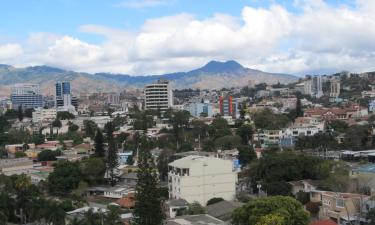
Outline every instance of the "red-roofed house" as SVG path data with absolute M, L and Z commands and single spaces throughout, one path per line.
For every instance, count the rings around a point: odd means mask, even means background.
M 329 219 L 325 220 L 319 220 L 311 222 L 309 225 L 338 225 L 337 223 Z

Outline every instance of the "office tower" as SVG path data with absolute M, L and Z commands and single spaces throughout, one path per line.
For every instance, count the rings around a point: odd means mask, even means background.
M 145 110 L 149 109 L 158 110 L 164 111 L 173 106 L 173 94 L 171 86 L 168 80 L 159 80 L 155 83 L 146 85 L 144 89 L 145 101 Z
M 39 84 L 15 84 L 11 89 L 11 101 L 13 105 L 13 109 L 14 108 L 21 106 L 24 108 L 32 108 L 43 107 L 43 96 L 41 95 L 40 86 Z
M 340 93 L 341 83 L 340 85 L 340 80 L 338 79 L 332 79 L 330 83 L 330 97 L 336 98 L 339 97 Z
M 55 103 L 56 107 L 60 107 L 67 106 L 71 105 L 71 93 L 70 82 L 64 81 L 62 82 L 58 82 L 55 84 L 56 90 L 55 99 Z
M 224 93 L 219 98 L 219 103 L 220 115 L 223 116 L 230 116 L 234 118 L 236 118 L 237 110 L 238 105 L 236 100 L 231 96 Z
M 320 76 L 316 76 L 315 79 L 316 79 L 315 88 L 315 92 L 316 98 L 319 98 L 323 96 L 322 83 L 322 77 Z

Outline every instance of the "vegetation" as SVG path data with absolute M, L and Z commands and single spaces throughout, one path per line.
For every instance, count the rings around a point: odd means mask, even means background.
M 234 225 L 267 225 L 271 224 L 290 225 L 307 225 L 309 221 L 308 213 L 305 212 L 303 208 L 301 203 L 294 199 L 290 197 L 280 196 L 271 196 L 273 197 L 268 197 L 256 199 L 239 208 L 235 210 L 232 216 L 232 221 Z

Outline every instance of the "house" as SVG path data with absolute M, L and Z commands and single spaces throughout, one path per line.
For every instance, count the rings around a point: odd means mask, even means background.
M 123 208 L 130 209 L 134 208 L 136 199 L 135 198 L 135 193 L 129 193 L 128 195 L 117 200 L 116 203 L 117 204 L 121 207 Z
M 310 200 L 313 202 L 320 201 L 321 203 L 319 214 L 319 219 L 330 219 L 338 224 L 342 225 L 346 225 L 349 221 L 354 222 L 358 222 L 361 217 L 360 213 L 365 203 L 369 200 L 370 196 L 352 193 L 341 193 L 337 192 L 319 191 L 315 190 L 310 192 Z
M 107 188 L 104 192 L 104 197 L 118 199 L 122 198 L 126 196 L 131 193 L 133 193 L 135 192 L 134 188 L 133 188 L 126 186 L 121 186 L 117 185 L 117 186 Z
M 317 185 L 316 181 L 311 180 L 308 179 L 304 180 L 294 181 L 288 182 L 291 186 L 292 190 L 292 194 L 295 196 L 296 196 L 298 192 L 302 191 L 308 193 L 312 191 L 317 189 Z
M 207 206 L 207 214 L 218 219 L 228 222 L 231 220 L 231 216 L 234 210 L 240 207 L 244 204 L 236 201 L 225 201 L 225 200 Z
M 236 192 L 237 173 L 233 170 L 233 162 L 230 160 L 225 160 L 214 157 L 207 157 L 194 155 L 196 156 L 188 156 L 169 163 L 168 174 L 168 183 L 170 199 L 185 199 L 187 202 L 192 203 L 196 201 L 205 206 L 208 200 L 215 197 L 220 197 L 226 200 L 233 200 L 235 196 Z
M 119 181 L 123 183 L 124 183 L 129 186 L 134 187 L 137 185 L 138 181 L 137 173 L 133 172 L 129 173 L 124 173 L 119 177 Z
M 75 150 L 77 154 L 88 154 L 88 155 L 94 152 L 94 148 L 92 144 L 88 143 L 82 143 L 73 147 L 73 150 Z
M 181 216 L 174 218 L 167 219 L 166 224 L 167 225 L 222 225 L 226 224 L 222 221 L 211 216 L 206 214 L 201 214 L 199 215 L 191 215 Z
M 186 200 L 182 199 L 168 199 L 170 200 L 166 201 L 165 206 L 167 213 L 166 213 L 169 218 L 174 218 L 177 216 L 177 212 L 180 210 L 182 210 L 187 209 L 189 204 Z

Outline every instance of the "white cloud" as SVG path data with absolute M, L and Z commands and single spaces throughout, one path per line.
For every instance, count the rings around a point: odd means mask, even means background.
M 94 35 L 100 35 L 104 37 L 104 41 L 99 44 L 92 44 L 70 36 L 63 36 L 47 33 L 33 33 L 23 45 L 17 44 L 0 45 L 0 63 L 7 62 L 26 65 L 33 64 L 46 64 L 75 70 L 91 72 L 106 72 L 140 74 L 156 74 L 160 73 L 191 70 L 211 60 L 237 60 L 246 66 L 267 71 L 301 74 L 318 71 L 336 71 L 345 70 L 360 71 L 375 70 L 375 41 L 375 13 L 374 0 L 357 0 L 355 8 L 342 5 L 334 7 L 321 0 L 296 0 L 294 4 L 302 10 L 298 13 L 293 13 L 279 5 L 273 5 L 268 8 L 260 8 L 244 7 L 239 18 L 224 14 L 216 14 L 204 19 L 198 19 L 193 15 L 184 13 L 147 20 L 137 31 L 132 31 L 91 24 L 80 27 L 80 31 Z
M 138 9 L 149 8 L 154 7 L 166 5 L 170 4 L 170 0 L 126 0 L 115 5 L 115 6 L 120 7 Z
M 14 62 L 12 61 L 16 59 L 15 58 L 20 56 L 23 52 L 22 46 L 18 44 L 3 44 L 5 45 L 0 45 L 0 62 L 5 63 L 9 63 Z

